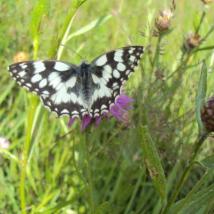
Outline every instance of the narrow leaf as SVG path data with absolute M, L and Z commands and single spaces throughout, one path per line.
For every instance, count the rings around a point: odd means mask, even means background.
M 202 135 L 205 131 L 205 129 L 202 122 L 201 117 L 201 109 L 204 103 L 205 98 L 206 94 L 207 86 L 207 67 L 205 62 L 203 62 L 201 70 L 201 73 L 199 82 L 197 91 L 196 100 L 196 117 L 199 129 L 199 134 Z
M 67 39 L 66 42 L 67 42 L 74 37 L 81 35 L 91 30 L 96 27 L 100 26 L 101 25 L 111 18 L 113 16 L 109 15 L 105 15 L 107 16 L 102 16 L 98 18 L 86 25 L 81 28 L 75 32 L 70 34 Z
M 207 157 L 201 161 L 200 162 L 203 166 L 209 169 L 214 169 L 214 155 L 212 155 Z
M 142 126 L 141 131 L 142 142 L 142 146 L 144 158 L 145 163 L 150 175 L 150 176 L 157 191 L 160 195 L 162 199 L 165 199 L 166 195 L 166 180 L 164 172 L 159 155 L 156 148 L 152 138 L 150 134 L 147 126 Z

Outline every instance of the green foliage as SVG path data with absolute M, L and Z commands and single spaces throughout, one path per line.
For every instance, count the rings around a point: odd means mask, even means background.
M 121 1 L 76 0 L 72 1 L 57 0 L 9 1 L 3 0 L 0 4 L 0 60 L 1 64 L 0 91 L 0 136 L 10 140 L 9 149 L 0 148 L 0 213 L 66 213 L 126 214 L 159 213 L 212 213 L 214 193 L 213 184 L 213 138 L 207 138 L 203 134 L 203 125 L 200 119 L 200 108 L 206 97 L 213 96 L 213 59 L 213 4 L 208 8 L 203 8 L 201 1 L 176 1 L 176 9 L 168 31 L 158 34 L 154 24 L 160 10 L 171 6 L 170 0 L 166 4 L 158 0 L 144 1 L 139 0 Z M 139 67 L 127 83 L 125 90 L 128 95 L 134 98 L 134 107 L 130 111 L 128 127 L 112 118 L 103 120 L 98 127 L 91 126 L 84 132 L 80 132 L 80 124 L 77 120 L 71 128 L 67 126 L 68 118 L 56 118 L 44 108 L 37 97 L 22 89 L 12 80 L 7 71 L 7 66 L 13 62 L 13 56 L 23 50 L 32 59 L 59 59 L 78 64 L 81 56 L 89 61 L 103 52 L 131 44 L 145 45 L 146 50 Z M 188 46 L 186 37 L 191 30 L 200 35 L 200 42 L 196 47 Z M 198 134 L 197 123 L 200 130 Z
M 162 199 L 164 200 L 166 196 L 166 181 L 160 158 L 156 149 L 156 147 L 152 139 L 147 127 L 146 128 L 145 126 L 141 128 L 142 144 L 143 153 L 144 157 L 145 164 L 154 183 L 154 184 Z
M 199 129 L 199 133 L 202 134 L 204 134 L 205 130 L 203 129 L 205 129 L 201 120 L 201 115 L 200 117 L 201 111 L 201 109 L 205 102 L 206 93 L 207 87 L 207 69 L 206 64 L 207 63 L 203 62 L 202 66 L 200 79 L 198 87 L 198 89 L 196 97 L 196 117 Z

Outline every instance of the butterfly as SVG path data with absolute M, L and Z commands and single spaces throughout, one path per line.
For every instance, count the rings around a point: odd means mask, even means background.
M 93 118 L 98 117 L 108 112 L 120 94 L 124 83 L 137 66 L 144 51 L 144 46 L 127 46 L 102 54 L 90 63 L 83 62 L 79 65 L 71 64 L 66 62 L 54 60 L 34 61 L 26 61 L 17 63 L 10 65 L 8 69 L 11 75 L 17 82 L 21 86 L 39 95 L 45 107 L 47 107 L 50 111 L 55 112 L 58 116 L 67 115 L 73 118 L 78 117 L 82 118 L 86 115 L 89 115 Z

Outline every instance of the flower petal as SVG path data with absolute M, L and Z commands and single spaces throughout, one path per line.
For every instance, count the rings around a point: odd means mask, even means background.
M 89 115 L 85 115 L 82 120 L 81 129 L 82 131 L 87 128 L 87 127 L 90 123 L 92 119 Z

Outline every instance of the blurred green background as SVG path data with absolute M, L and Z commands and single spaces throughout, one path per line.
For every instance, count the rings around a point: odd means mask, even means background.
M 64 213 L 68 214 L 83 213 L 108 213 L 119 214 L 164 213 L 164 208 L 193 152 L 193 145 L 198 135 L 198 129 L 195 117 L 195 101 L 201 69 L 201 62 L 205 60 L 208 72 L 207 97 L 212 96 L 214 83 L 213 72 L 214 55 L 213 48 L 214 4 L 206 6 L 200 0 L 190 1 L 181 0 L 173 2 L 153 0 L 90 0 L 86 1 L 52 0 L 25 1 L 0 0 L 0 135 L 7 143 L 6 148 L 0 148 L 0 213 Z M 139 67 L 126 84 L 126 94 L 134 98 L 134 107 L 129 113 L 129 125 L 125 125 L 112 118 L 104 121 L 97 127 L 91 126 L 84 132 L 80 132 L 80 123 L 76 122 L 71 128 L 67 126 L 68 118 L 57 118 L 43 107 L 38 98 L 17 85 L 7 71 L 7 66 L 18 60 L 47 59 L 57 59 L 77 64 L 84 60 L 90 61 L 102 53 L 128 45 L 143 45 L 147 48 Z M 212 213 L 214 201 L 213 170 L 202 164 L 204 159 L 213 154 L 213 138 L 209 137 L 203 144 L 197 159 L 199 163 L 194 165 L 175 201 L 167 212 L 176 213 Z M 168 31 L 161 34 L 155 25 L 159 12 L 170 7 L 173 13 Z M 197 31 L 203 42 L 192 49 L 182 47 L 189 37 Z M 66 30 L 69 30 L 68 35 L 69 40 L 65 42 Z M 205 47 L 204 51 L 199 49 Z

